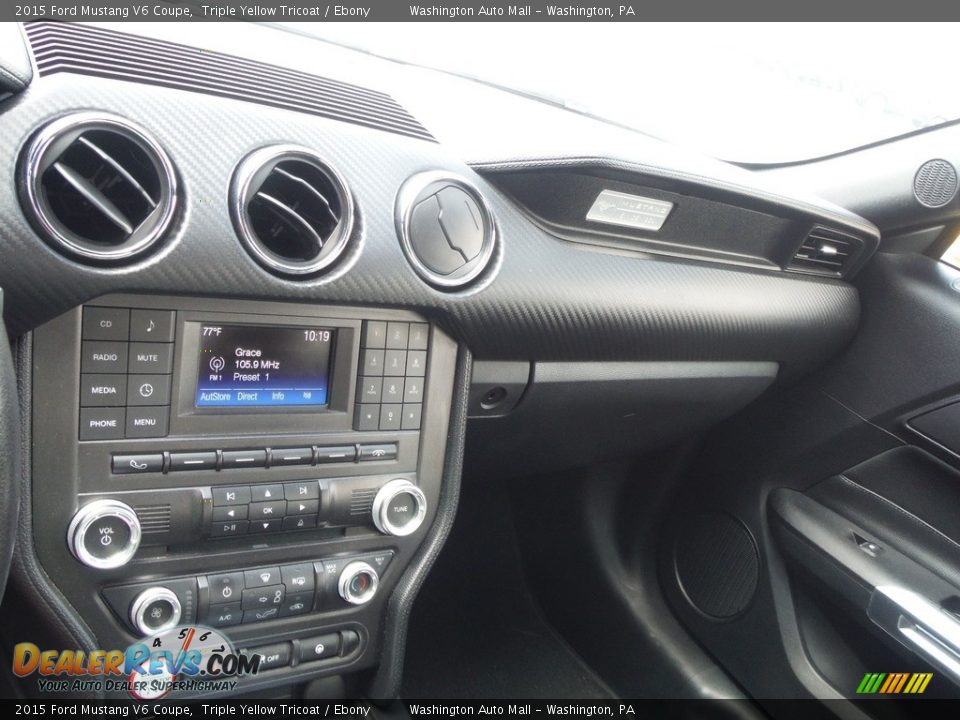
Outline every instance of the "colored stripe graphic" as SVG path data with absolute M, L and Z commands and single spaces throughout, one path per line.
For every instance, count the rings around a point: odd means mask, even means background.
M 866 673 L 857 688 L 856 694 L 923 694 L 933 677 L 933 673 Z

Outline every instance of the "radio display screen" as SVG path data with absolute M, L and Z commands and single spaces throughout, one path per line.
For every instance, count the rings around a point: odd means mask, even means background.
M 329 328 L 282 326 L 255 326 L 200 324 L 198 376 L 195 404 L 198 408 L 223 407 L 244 407 L 325 406 L 329 403 L 330 367 L 335 331 Z

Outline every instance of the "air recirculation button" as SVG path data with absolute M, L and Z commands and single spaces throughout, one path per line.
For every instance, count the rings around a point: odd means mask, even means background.
M 397 202 L 397 222 L 402 246 L 412 266 L 422 278 L 434 285 L 446 288 L 458 287 L 469 283 L 485 270 L 493 256 L 496 241 L 494 223 L 486 203 L 476 188 L 461 178 L 437 172 L 428 172 L 411 177 L 401 188 Z

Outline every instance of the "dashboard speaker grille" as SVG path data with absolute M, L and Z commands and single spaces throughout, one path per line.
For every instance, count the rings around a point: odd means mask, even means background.
M 918 201 L 925 206 L 935 208 L 944 206 L 955 197 L 958 187 L 958 178 L 956 170 L 950 162 L 942 159 L 932 159 L 923 164 L 919 169 L 914 180 L 914 192 Z
M 246 101 L 320 116 L 434 142 L 432 135 L 390 96 L 380 92 L 290 69 L 159 40 L 79 24 L 39 21 L 27 23 L 26 30 L 40 76 L 69 72 L 150 84 Z
M 683 524 L 686 529 L 677 538 L 674 557 L 676 577 L 689 603 L 706 616 L 720 620 L 733 618 L 746 610 L 755 593 L 759 576 L 759 558 L 754 540 L 743 524 L 729 515 L 709 512 Z

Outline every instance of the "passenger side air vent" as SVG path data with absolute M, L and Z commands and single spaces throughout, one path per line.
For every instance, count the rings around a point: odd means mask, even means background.
M 235 224 L 241 239 L 254 259 L 268 269 L 281 274 L 299 276 L 317 273 L 335 262 L 345 249 L 350 236 L 353 220 L 353 205 L 351 196 L 343 179 L 327 162 L 305 148 L 285 146 L 264 148 L 253 153 L 242 162 L 235 173 L 231 193 L 231 208 Z
M 839 277 L 850 268 L 863 247 L 862 241 L 854 236 L 838 231 L 820 226 L 815 226 L 809 233 L 787 267 L 791 271 L 804 273 Z
M 76 113 L 51 122 L 36 134 L 20 161 L 20 195 L 24 210 L 46 241 L 56 249 L 86 260 L 105 263 L 116 263 L 143 253 L 160 240 L 174 217 L 177 201 L 176 177 L 170 160 L 162 148 L 143 129 L 124 119 L 106 114 Z

